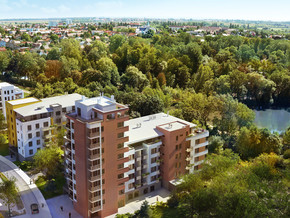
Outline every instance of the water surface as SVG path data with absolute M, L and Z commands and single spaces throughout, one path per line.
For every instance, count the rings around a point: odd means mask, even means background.
M 254 110 L 256 116 L 254 123 L 259 127 L 262 128 L 268 128 L 271 132 L 275 131 L 280 133 L 285 131 L 290 125 L 290 112 L 289 108 L 288 111 L 284 109 L 268 109 L 264 110 L 258 110 L 260 111 Z

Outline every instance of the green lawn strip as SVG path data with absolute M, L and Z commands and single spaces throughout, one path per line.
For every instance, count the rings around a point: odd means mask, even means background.
M 66 181 L 63 175 L 60 175 L 55 178 L 55 179 L 50 181 L 46 179 L 46 178 L 42 176 L 37 179 L 35 183 L 43 195 L 45 199 L 48 199 L 63 194 L 63 187 Z
M 159 206 L 153 206 L 152 208 L 153 212 L 152 217 L 155 218 L 165 218 L 180 217 L 180 216 L 177 209 L 175 208 L 170 208 L 167 206 L 159 205 L 161 206 L 157 205 Z

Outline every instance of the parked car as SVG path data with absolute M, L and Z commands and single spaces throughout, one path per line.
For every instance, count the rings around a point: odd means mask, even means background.
M 38 204 L 34 203 L 35 204 L 31 204 L 31 213 L 34 214 L 38 214 L 39 213 Z

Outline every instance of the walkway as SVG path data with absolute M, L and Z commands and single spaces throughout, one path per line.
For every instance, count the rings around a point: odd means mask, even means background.
M 69 216 L 69 212 L 71 213 L 71 217 L 74 218 L 82 218 L 82 216 L 80 215 L 74 210 L 72 202 L 68 196 L 69 195 L 61 195 L 47 200 L 47 204 L 51 212 L 52 217 L 55 218 L 68 218 Z M 63 206 L 63 211 L 61 211 L 60 206 Z
M 24 172 L 20 169 L 14 164 L 10 161 L 4 157 L 0 155 L 0 172 L 1 172 L 8 178 L 13 178 L 13 176 L 16 180 L 16 185 L 19 191 L 20 196 L 22 200 L 24 206 L 26 210 L 26 214 L 25 215 L 17 216 L 17 218 L 29 218 L 33 217 L 38 218 L 50 218 L 52 217 L 50 213 L 49 209 L 43 196 L 35 184 L 30 184 L 30 177 L 27 176 L 25 172 Z M 39 214 L 32 215 L 31 212 L 30 205 L 33 203 L 37 203 L 39 206 Z
M 157 202 L 157 198 L 161 203 L 161 201 L 165 202 L 169 199 L 170 193 L 169 191 L 163 188 L 160 189 L 155 191 L 139 197 L 135 199 L 131 202 L 125 205 L 125 206 L 118 209 L 118 214 L 134 213 L 137 210 L 139 210 L 143 202 L 146 200 L 148 201 L 149 205 L 155 204 Z M 108 218 L 113 218 L 117 215 L 115 214 L 108 216 Z

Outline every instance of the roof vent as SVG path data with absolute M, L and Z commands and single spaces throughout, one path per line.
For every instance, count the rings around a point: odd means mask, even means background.
M 36 108 L 36 110 L 40 110 L 44 108 L 44 106 L 40 106 Z
M 168 128 L 172 128 L 172 124 L 170 123 L 168 127 Z

